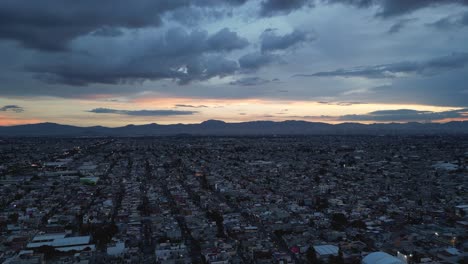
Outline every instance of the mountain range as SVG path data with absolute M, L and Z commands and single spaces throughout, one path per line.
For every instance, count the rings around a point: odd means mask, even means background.
M 350 123 L 332 124 L 316 122 L 296 121 L 284 121 L 280 122 L 268 121 L 256 121 L 236 123 L 228 123 L 217 120 L 210 120 L 197 124 L 180 124 L 162 125 L 153 123 L 142 125 L 130 125 L 112 128 L 100 126 L 84 127 L 57 124 L 55 123 L 43 123 L 0 127 L 0 136 L 12 137 L 17 136 L 25 136 L 29 137 L 40 136 L 154 136 L 177 135 L 255 135 L 364 135 L 416 134 L 420 135 L 431 134 L 468 134 L 468 121 L 456 121 L 444 123 L 419 123 L 415 122 L 405 123 L 383 123 L 370 124 Z

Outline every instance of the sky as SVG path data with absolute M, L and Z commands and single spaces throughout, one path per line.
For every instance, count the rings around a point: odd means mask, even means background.
M 0 126 L 47 122 L 84 126 L 99 125 L 113 127 L 135 124 L 157 123 L 161 124 L 196 123 L 211 119 L 238 122 L 258 120 L 301 120 L 332 123 L 353 122 L 369 123 L 388 122 L 444 122 L 468 119 L 468 0 L 182 0 L 45 0 L 39 1 L 1 0 L 0 8 Z

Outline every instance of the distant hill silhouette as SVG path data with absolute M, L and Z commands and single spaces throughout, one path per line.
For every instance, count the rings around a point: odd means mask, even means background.
M 228 123 L 217 120 L 209 120 L 198 124 L 178 124 L 164 125 L 156 124 L 134 125 L 112 128 L 99 126 L 87 127 L 81 127 L 51 123 L 45 123 L 22 125 L 0 127 L 0 136 L 151 136 L 174 135 L 338 135 L 349 135 L 365 134 L 372 135 L 395 134 L 468 134 L 468 121 L 458 121 L 443 123 L 415 123 L 417 122 L 403 123 L 373 124 L 347 123 L 338 124 L 334 125 L 325 123 L 300 121 L 284 121 L 280 122 L 266 121 L 258 121 L 235 123 Z

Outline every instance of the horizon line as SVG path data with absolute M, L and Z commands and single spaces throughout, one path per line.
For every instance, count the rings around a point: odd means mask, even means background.
M 265 122 L 277 123 L 292 122 L 300 122 L 320 124 L 324 124 L 333 126 L 345 124 L 355 124 L 369 126 L 369 125 L 388 124 L 409 124 L 413 123 L 422 124 L 446 124 L 456 122 L 468 122 L 468 120 L 451 120 L 444 122 L 434 122 L 428 121 L 424 122 L 418 121 L 394 121 L 382 122 L 368 121 L 373 123 L 367 123 L 355 121 L 349 121 L 345 122 L 335 123 L 316 121 L 310 121 L 298 119 L 291 119 L 279 121 L 269 120 L 257 120 L 234 122 L 227 122 L 223 120 L 215 119 L 209 119 L 196 123 L 182 123 L 160 124 L 156 123 L 134 124 L 130 123 L 125 125 L 112 127 L 99 125 L 83 126 L 63 123 L 49 122 L 42 122 L 22 124 L 6 125 L 0 125 L 0 128 L 15 127 L 33 125 L 46 124 L 50 124 L 83 128 L 101 127 L 106 128 L 119 128 L 129 126 L 134 126 L 157 125 L 161 126 L 184 125 L 200 125 L 207 122 L 212 121 L 221 122 L 227 124 L 240 124 L 244 123 Z

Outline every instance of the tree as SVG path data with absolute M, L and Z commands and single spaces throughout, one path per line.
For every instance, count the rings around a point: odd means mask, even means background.
M 361 220 L 356 220 L 351 222 L 351 226 L 359 229 L 365 229 L 367 227 L 365 223 L 366 222 L 364 222 Z
M 342 249 L 340 249 L 337 256 L 330 256 L 329 260 L 329 264 L 344 264 L 344 260 L 342 251 L 340 250 Z
M 42 245 L 44 246 L 40 246 L 37 250 L 37 252 L 42 253 L 44 254 L 44 258 L 47 260 L 48 260 L 54 257 L 57 252 L 54 247 L 46 245 Z
M 217 236 L 219 237 L 223 237 L 225 236 L 224 231 L 224 226 L 223 224 L 224 220 L 223 216 L 219 211 L 215 210 L 214 211 L 210 211 L 206 212 L 207 217 L 211 220 L 216 222 L 217 228 Z
M 316 197 L 316 209 L 321 210 L 327 209 L 329 206 L 329 204 L 328 199 L 324 198 Z
M 318 264 L 319 262 L 316 255 L 315 249 L 311 246 L 311 248 L 310 246 L 306 252 L 306 256 L 307 262 L 309 264 Z
M 118 227 L 114 224 L 106 224 L 102 226 L 94 226 L 91 232 L 91 234 L 98 247 L 103 247 L 108 243 L 109 243 L 114 235 L 118 232 Z
M 334 213 L 332 216 L 331 223 L 332 227 L 336 230 L 342 230 L 347 226 L 348 222 L 347 217 L 342 213 Z
M 9 220 L 13 223 L 17 223 L 19 217 L 18 213 L 15 213 L 11 214 L 8 216 Z
M 338 252 L 338 256 L 335 257 L 335 264 L 344 264 L 344 260 L 343 253 L 341 249 L 341 247 Z
M 308 222 L 309 227 L 315 227 L 315 223 L 313 219 L 309 219 L 309 224 Z

